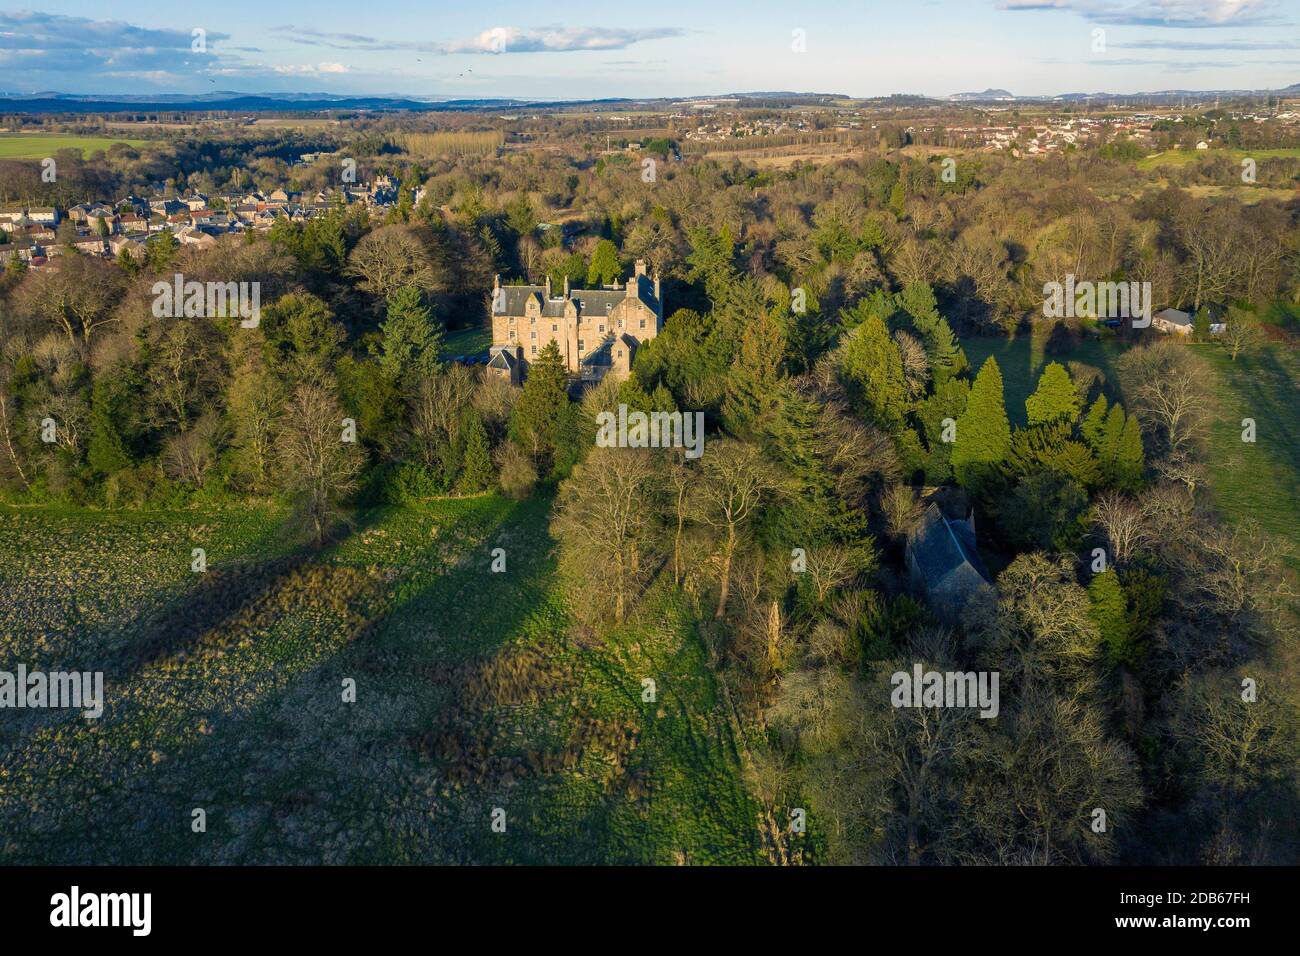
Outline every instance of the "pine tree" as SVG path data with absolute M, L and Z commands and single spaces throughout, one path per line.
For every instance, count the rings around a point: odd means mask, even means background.
M 1099 451 L 1103 435 L 1108 407 L 1107 399 L 1104 394 L 1099 396 L 1091 406 L 1081 426 L 1081 432 L 1085 440 L 1095 452 Z
M 1025 400 L 1029 426 L 1065 421 L 1072 424 L 1078 416 L 1080 409 L 1080 399 L 1066 369 L 1058 363 L 1051 361 L 1041 375 L 1035 392 Z
M 1089 615 L 1097 625 L 1103 642 L 1111 659 L 1118 662 L 1129 662 L 1133 654 L 1126 595 L 1117 574 L 1112 568 L 1094 576 L 1088 587 L 1088 592 L 1091 604 Z
M 970 369 L 968 361 L 950 326 L 939 312 L 932 288 L 922 281 L 908 284 L 897 297 L 897 305 L 910 317 L 913 326 L 922 338 L 930 364 L 935 384 L 939 385 Z
M 463 493 L 474 493 L 482 491 L 491 486 L 495 475 L 490 453 L 488 436 L 481 417 L 476 413 L 472 413 L 469 417 L 464 429 L 465 445 L 463 464 L 458 481 L 458 489 Z
M 965 412 L 957 421 L 956 439 L 953 445 L 952 465 L 958 481 L 967 486 L 977 484 L 1006 459 L 1010 447 L 1011 432 L 1005 406 L 1002 375 L 995 359 L 991 355 L 978 372 L 968 400 Z

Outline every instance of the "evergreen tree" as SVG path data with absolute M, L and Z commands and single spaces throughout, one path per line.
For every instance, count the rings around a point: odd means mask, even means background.
M 967 486 L 977 484 L 1006 459 L 1010 447 L 1011 432 L 1005 406 L 1002 375 L 995 359 L 991 355 L 979 370 L 971 390 L 964 414 L 957 421 L 957 431 L 952 453 L 952 466 L 958 481 Z
M 884 322 L 878 315 L 872 314 L 850 335 L 844 352 L 843 369 L 846 376 L 855 387 L 868 417 L 891 432 L 896 430 L 901 423 L 906 409 L 906 385 L 898 346 L 890 336 Z
M 557 440 L 569 420 L 568 373 L 556 342 L 552 341 L 547 344 L 530 364 L 521 394 L 512 414 L 509 427 L 511 438 L 527 451 L 536 463 L 547 460 L 554 454 Z
M 939 385 L 969 370 L 969 362 L 950 326 L 939 312 L 932 288 L 927 283 L 915 282 L 907 285 L 897 298 L 898 306 L 909 316 L 916 331 L 921 335 L 931 367 L 935 384 Z
M 1124 489 L 1133 490 L 1140 485 L 1145 467 L 1144 453 L 1139 422 L 1135 415 L 1127 415 L 1114 462 L 1114 481 Z
M 1080 399 L 1066 369 L 1058 363 L 1051 361 L 1041 375 L 1035 392 L 1025 400 L 1029 426 L 1065 421 L 1072 424 L 1079 415 Z
M 442 331 L 424 301 L 423 293 L 416 287 L 407 285 L 395 290 L 387 299 L 386 319 L 381 326 L 381 349 L 380 368 L 391 381 L 397 381 L 410 375 L 436 371 L 442 343 Z
M 1094 576 L 1088 587 L 1088 592 L 1091 604 L 1089 615 L 1097 625 L 1109 657 L 1115 662 L 1130 662 L 1134 651 L 1131 640 L 1131 633 L 1126 596 L 1118 575 L 1112 568 Z
M 490 451 L 488 436 L 480 415 L 472 411 L 468 416 L 464 429 L 465 445 L 463 464 L 458 481 L 458 490 L 463 493 L 474 493 L 482 491 L 491 486 L 495 477 Z
M 1108 481 L 1114 481 L 1117 476 L 1117 462 L 1123 438 L 1125 415 L 1122 405 L 1116 404 L 1110 408 L 1103 427 L 1098 449 L 1098 455 L 1104 475 Z
M 1099 396 L 1091 406 L 1081 426 L 1081 432 L 1085 440 L 1095 452 L 1099 451 L 1101 445 L 1108 408 L 1108 403 L 1104 394 Z
M 622 267 L 620 263 L 617 248 L 610 239 L 600 239 L 594 251 L 587 275 L 587 285 L 591 288 L 597 288 L 602 285 L 610 285 L 617 281 L 622 273 Z

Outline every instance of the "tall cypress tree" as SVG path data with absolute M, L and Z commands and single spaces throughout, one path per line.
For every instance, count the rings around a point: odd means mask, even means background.
M 468 415 L 465 430 L 465 449 L 462 469 L 458 481 L 458 489 L 463 493 L 474 493 L 482 491 L 490 486 L 494 477 L 494 470 L 490 453 L 489 440 L 481 417 L 476 412 Z
M 927 283 L 915 282 L 907 285 L 897 297 L 897 305 L 911 320 L 913 326 L 922 338 L 930 364 L 935 384 L 939 385 L 969 369 L 969 363 L 950 326 L 939 312 L 932 288 Z
M 556 343 L 552 341 L 546 345 L 530 364 L 521 394 L 511 416 L 510 425 L 510 437 L 527 450 L 536 463 L 548 459 L 554 452 L 557 439 L 568 420 L 569 402 L 567 390 L 568 372 Z
M 956 440 L 953 445 L 952 466 L 959 482 L 969 487 L 979 483 L 1006 459 L 1010 447 L 1011 431 L 1005 405 L 1002 376 L 995 359 L 991 355 L 978 372 L 964 412 L 957 421 Z

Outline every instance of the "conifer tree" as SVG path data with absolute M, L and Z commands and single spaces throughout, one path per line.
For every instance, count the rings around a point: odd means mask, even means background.
M 465 446 L 462 470 L 458 480 L 458 489 L 463 493 L 476 493 L 489 488 L 494 479 L 494 470 L 491 458 L 488 436 L 481 417 L 475 412 L 469 416 L 464 430 L 465 436 Z
M 1116 465 L 1122 440 L 1125 421 L 1125 415 L 1122 405 L 1116 404 L 1110 408 L 1103 427 L 1098 449 L 1098 455 L 1104 474 L 1108 481 L 1114 481 L 1116 476 Z
M 1073 423 L 1081 410 L 1079 397 L 1066 369 L 1058 363 L 1051 361 L 1041 375 L 1035 392 L 1026 399 L 1026 409 L 1030 426 L 1063 421 Z
M 1089 615 L 1097 625 L 1102 639 L 1112 660 L 1126 663 L 1132 656 L 1127 600 L 1117 573 L 1111 568 L 1094 576 L 1088 587 L 1088 592 L 1091 604 Z
M 510 424 L 510 437 L 527 450 L 535 462 L 539 462 L 553 454 L 557 437 L 569 417 L 568 373 L 556 343 L 552 341 L 547 344 L 530 364 L 521 394 L 512 414 Z
M 1133 491 L 1140 484 L 1145 467 L 1144 453 L 1139 422 L 1136 415 L 1127 415 L 1116 452 L 1114 467 L 1114 481 L 1122 487 Z
M 907 285 L 897 298 L 897 304 L 910 318 L 915 329 L 921 335 L 931 367 L 935 384 L 939 385 L 969 370 L 969 363 L 950 326 L 939 312 L 932 289 L 927 283 L 915 282 Z
M 618 280 L 622 273 L 622 268 L 619 261 L 617 248 L 610 239 L 600 239 L 594 251 L 587 275 L 587 285 L 593 288 L 614 283 Z
M 1011 432 L 1005 406 L 1002 375 L 995 359 L 991 355 L 978 372 L 963 415 L 957 421 L 956 439 L 953 445 L 952 466 L 959 482 L 968 487 L 979 482 L 1006 459 L 1010 446 Z
M 1108 408 L 1108 403 L 1104 394 L 1098 397 L 1091 406 L 1081 426 L 1081 432 L 1085 440 L 1095 452 L 1099 451 L 1103 435 Z
M 868 417 L 883 427 L 893 431 L 901 424 L 906 407 L 906 384 L 898 346 L 890 336 L 884 321 L 877 315 L 873 314 L 868 316 L 850 336 L 844 352 L 843 369 L 848 379 L 855 385 Z

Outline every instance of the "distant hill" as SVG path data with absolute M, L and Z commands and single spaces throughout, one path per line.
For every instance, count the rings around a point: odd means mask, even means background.
M 1015 96 L 1007 90 L 990 88 L 978 93 L 974 92 L 968 92 L 951 94 L 947 100 L 958 102 L 974 102 L 1005 101 L 1016 100 Z

